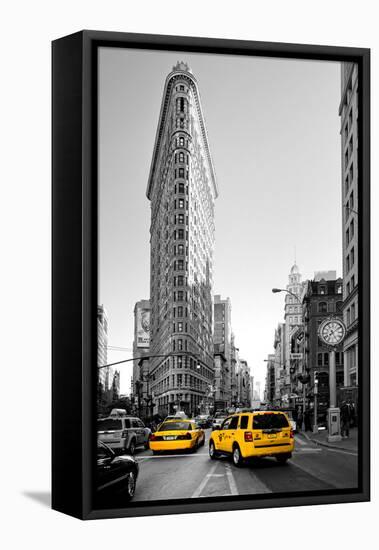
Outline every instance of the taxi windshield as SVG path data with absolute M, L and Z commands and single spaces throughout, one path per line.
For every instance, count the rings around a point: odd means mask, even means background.
M 192 430 L 192 426 L 190 423 L 186 422 L 165 422 L 160 426 L 158 431 L 171 431 L 188 430 Z

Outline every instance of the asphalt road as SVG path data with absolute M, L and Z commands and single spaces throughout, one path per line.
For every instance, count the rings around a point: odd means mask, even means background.
M 208 455 L 208 443 L 210 430 L 206 430 L 206 444 L 193 454 L 170 454 L 153 456 L 151 451 L 137 451 L 135 458 L 140 463 L 140 471 L 134 501 L 186 498 L 250 494 L 275 493 L 343 488 L 352 488 L 357 486 L 357 455 L 352 452 L 322 448 L 305 439 L 300 435 L 296 435 L 294 452 L 291 460 L 283 466 L 271 458 L 264 458 L 240 468 L 235 467 L 227 457 L 212 461 Z

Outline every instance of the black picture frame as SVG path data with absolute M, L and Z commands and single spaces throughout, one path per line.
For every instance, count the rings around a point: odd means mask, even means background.
M 81 519 L 89 519 L 305 505 L 368 501 L 370 497 L 370 50 L 362 48 L 277 43 L 94 31 L 83 31 L 54 41 L 52 45 L 52 157 L 53 211 L 52 288 L 52 508 Z M 97 50 L 104 46 L 119 48 L 132 48 L 272 57 L 354 62 L 358 64 L 359 82 L 359 148 L 358 155 L 359 199 L 359 278 L 360 282 L 359 353 L 360 374 L 359 399 L 361 406 L 359 433 L 359 487 L 355 490 L 320 491 L 303 494 L 295 493 L 131 503 L 127 508 L 99 510 L 93 508 L 93 462 L 95 454 L 96 382 L 97 327 L 96 323 L 97 285 Z

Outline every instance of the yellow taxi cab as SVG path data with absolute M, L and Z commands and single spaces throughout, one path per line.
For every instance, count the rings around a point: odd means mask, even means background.
M 222 455 L 231 455 L 233 462 L 236 466 L 241 466 L 245 459 L 257 457 L 275 457 L 280 463 L 284 463 L 290 458 L 294 448 L 294 434 L 287 415 L 280 411 L 257 411 L 255 412 L 244 412 L 232 415 L 226 418 L 220 428 L 215 430 L 211 434 L 209 444 L 209 454 L 211 459 L 215 459 Z
M 150 435 L 149 444 L 150 449 L 156 454 L 163 451 L 196 450 L 205 443 L 205 434 L 203 430 L 198 427 L 195 423 L 187 419 L 174 419 L 170 420 L 164 421 L 155 432 Z

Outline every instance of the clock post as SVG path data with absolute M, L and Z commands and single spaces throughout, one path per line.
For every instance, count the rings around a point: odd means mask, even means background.
M 336 405 L 336 353 L 335 348 L 331 348 L 329 352 L 329 389 L 330 399 L 328 411 L 328 436 L 327 438 L 328 442 L 339 441 L 343 438 L 341 437 L 340 416 L 340 409 Z
M 341 344 L 346 334 L 346 328 L 342 320 L 335 318 L 328 318 L 322 322 L 319 328 L 319 337 L 323 343 L 329 347 L 329 407 L 327 412 L 328 416 L 328 442 L 338 441 L 342 439 L 341 435 L 340 418 L 340 410 L 337 406 L 336 391 L 336 347 Z

